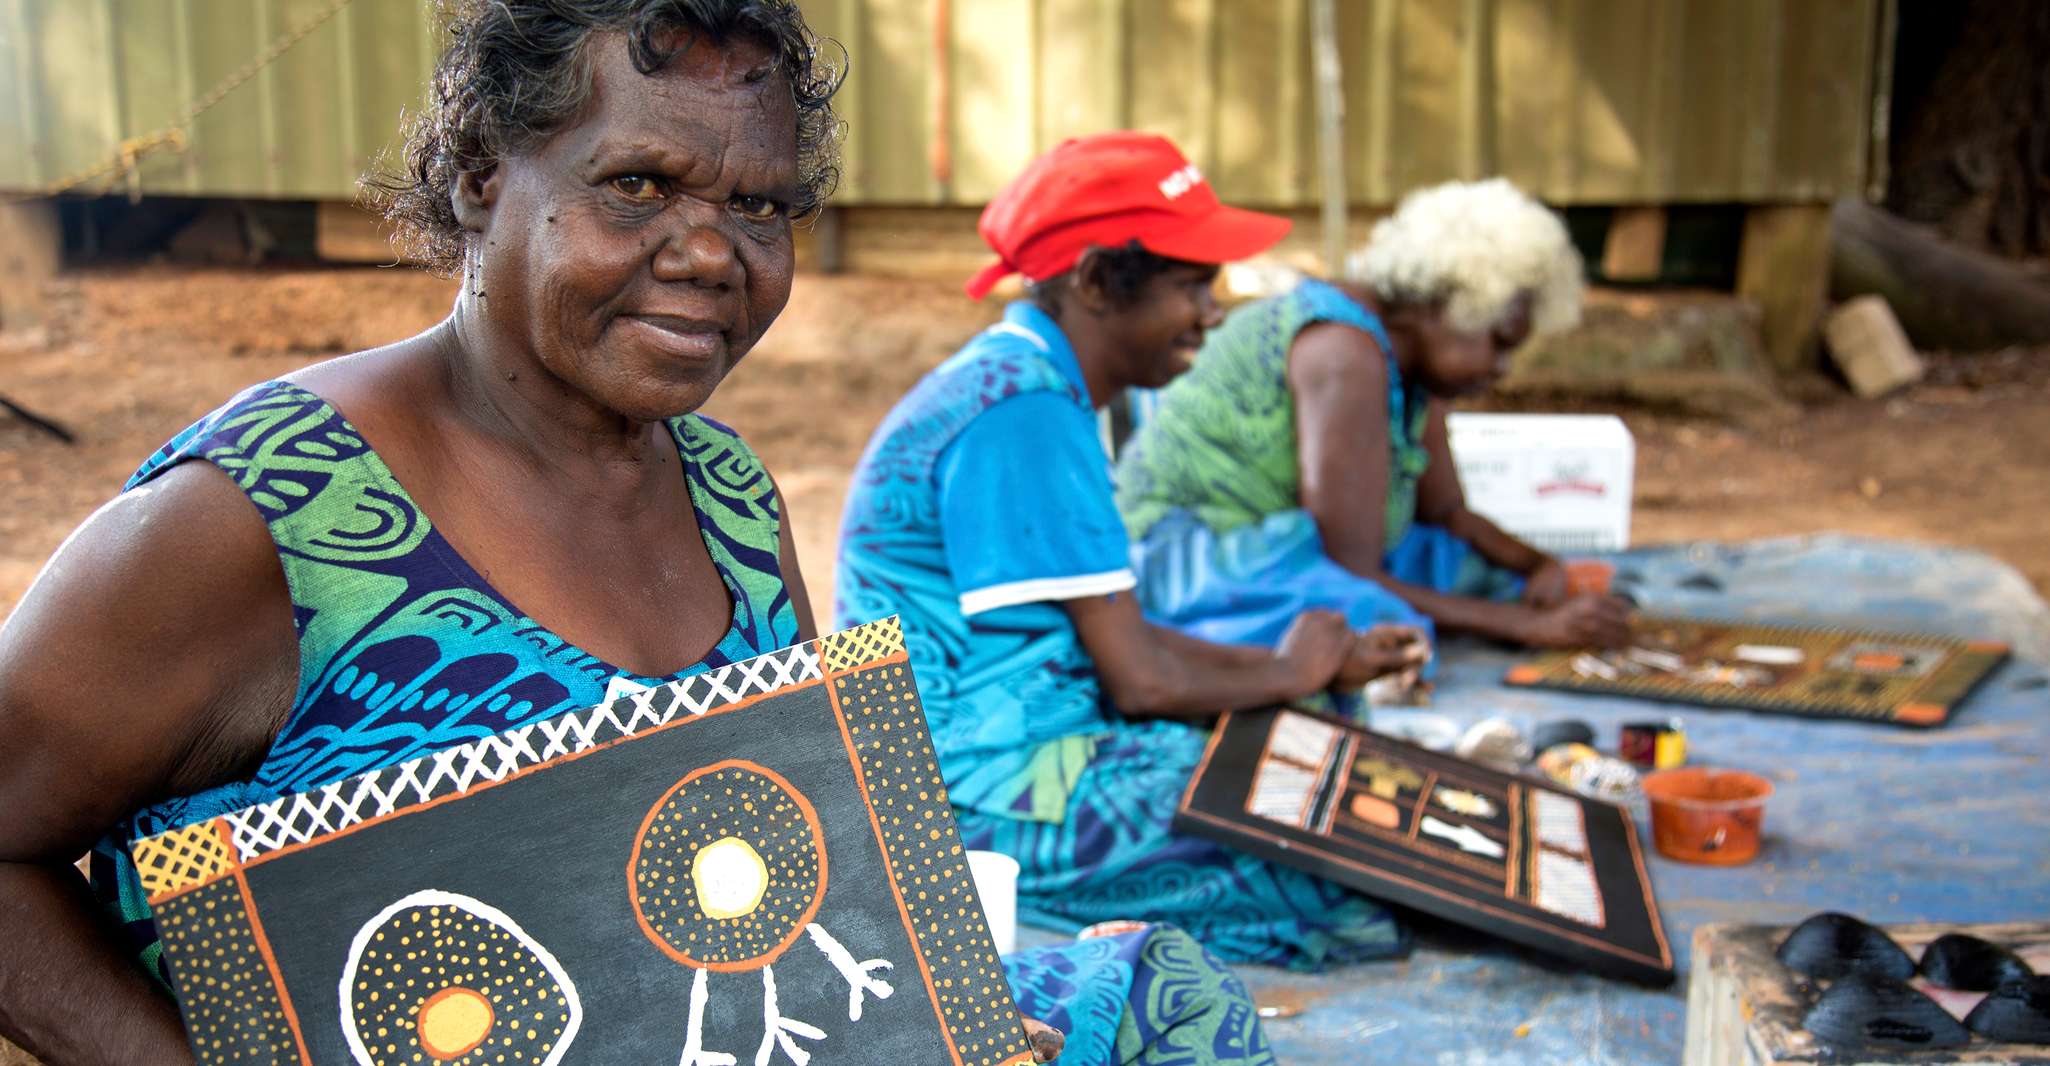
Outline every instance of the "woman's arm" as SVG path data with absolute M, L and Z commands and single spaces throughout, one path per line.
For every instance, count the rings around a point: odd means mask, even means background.
M 1135 717 L 1208 718 L 1229 710 L 1287 702 L 1325 689 L 1336 679 L 1355 651 L 1356 638 L 1343 616 L 1327 611 L 1306 612 L 1294 621 L 1276 649 L 1205 642 L 1146 621 L 1134 596 L 1127 593 L 1063 602 L 1111 700 L 1123 714 Z
M 1371 335 L 1354 327 L 1322 322 L 1302 330 L 1291 346 L 1288 371 L 1296 415 L 1302 505 L 1316 523 L 1327 555 L 1351 572 L 1376 581 L 1445 629 L 1463 630 L 1522 644 L 1557 646 L 1618 643 L 1627 637 L 1627 609 L 1605 598 L 1540 605 L 1532 603 L 1507 604 L 1447 594 L 1394 579 L 1384 571 L 1386 499 L 1390 484 L 1386 358 Z M 1455 535 L 1479 538 L 1474 548 L 1499 566 L 1528 561 L 1535 570 L 1544 557 L 1466 509 L 1450 459 L 1440 410 L 1434 410 L 1427 424 L 1426 447 L 1432 450 L 1431 464 L 1419 486 L 1418 518 L 1447 524 Z
M 1489 563 L 1519 574 L 1529 575 L 1556 559 L 1506 532 L 1486 518 L 1468 509 L 1450 450 L 1444 403 L 1435 399 L 1431 402 L 1423 440 L 1430 461 L 1418 484 L 1417 520 L 1441 527 L 1467 543 Z
M 54 1066 L 191 1062 L 175 1005 L 135 965 L 107 927 L 72 864 L 110 827 L 134 810 L 165 796 L 189 794 L 248 774 L 267 747 L 290 707 L 297 671 L 296 636 L 284 580 L 264 522 L 226 475 L 204 463 L 187 463 L 96 513 L 58 550 L 0 633 L 0 800 L 0 969 L 0 1032 Z

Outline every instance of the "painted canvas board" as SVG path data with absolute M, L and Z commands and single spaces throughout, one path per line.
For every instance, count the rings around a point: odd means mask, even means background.
M 1415 909 L 1577 962 L 1595 971 L 1662 985 L 1673 978 L 1673 964 L 1631 817 L 1619 807 L 1376 734 L 1337 718 L 1286 708 L 1222 716 L 1177 809 L 1176 827 Z
M 1849 718 L 1912 727 L 1935 727 L 1947 721 L 1970 692 L 2009 656 L 2009 646 L 1998 642 L 1869 632 L 1852 629 L 1773 626 L 1645 616 L 1637 621 L 1632 645 L 1615 651 L 1553 651 L 1509 670 L 1507 684 L 1607 694 L 1816 717 Z
M 982 917 L 895 619 L 891 618 L 416 760 L 148 838 L 132 848 L 160 928 L 194 1050 L 200 1063 L 536 1065 L 677 1063 L 681 1066 L 826 1062 L 994 1066 L 1031 1061 L 1026 1038 Z

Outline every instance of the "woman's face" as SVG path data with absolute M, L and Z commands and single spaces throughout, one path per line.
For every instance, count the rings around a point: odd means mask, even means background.
M 471 287 L 496 342 L 530 353 L 544 370 L 600 406 L 642 422 L 696 410 L 767 329 L 788 300 L 794 266 L 789 206 L 800 195 L 794 105 L 783 77 L 767 73 L 769 53 L 751 44 L 687 46 L 651 77 L 635 70 L 622 37 L 604 34 L 590 42 L 595 92 L 583 118 L 531 152 L 505 159 L 481 184 L 482 222 L 474 226 Z
M 1450 326 L 1441 307 L 1421 315 L 1413 329 L 1419 348 L 1418 373 L 1424 389 L 1434 395 L 1450 398 L 1487 391 L 1508 372 L 1512 354 L 1528 340 L 1532 331 L 1532 293 L 1521 293 L 1491 330 L 1459 331 Z
M 1177 261 L 1147 280 L 1132 306 L 1116 310 L 1122 384 L 1147 388 L 1160 388 L 1190 368 L 1207 330 L 1221 323 L 1223 315 L 1215 299 L 1214 287 L 1218 266 Z

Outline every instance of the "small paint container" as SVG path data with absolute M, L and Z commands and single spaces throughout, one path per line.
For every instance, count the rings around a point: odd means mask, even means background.
M 1608 594 L 1615 572 L 1615 566 L 1607 561 L 1582 559 L 1567 561 L 1564 565 L 1566 572 L 1569 595 L 1595 594 Z
M 1641 769 L 1668 770 L 1684 765 L 1686 760 L 1686 737 L 1682 720 L 1674 718 L 1664 722 L 1627 723 L 1620 727 L 1618 753 L 1623 760 Z
M 1762 776 L 1744 771 L 1691 767 L 1654 772 L 1643 779 L 1642 787 L 1649 800 L 1654 843 L 1660 854 L 1684 862 L 1712 865 L 1740 865 L 1753 859 L 1758 853 L 1766 802 L 1773 792 L 1772 784 Z

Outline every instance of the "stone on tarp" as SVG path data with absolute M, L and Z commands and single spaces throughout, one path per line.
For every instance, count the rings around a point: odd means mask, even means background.
M 1823 328 L 1828 349 L 1857 396 L 1868 399 L 1884 395 L 1921 380 L 1926 369 L 1885 298 L 1869 294 L 1847 301 L 1830 314 Z

